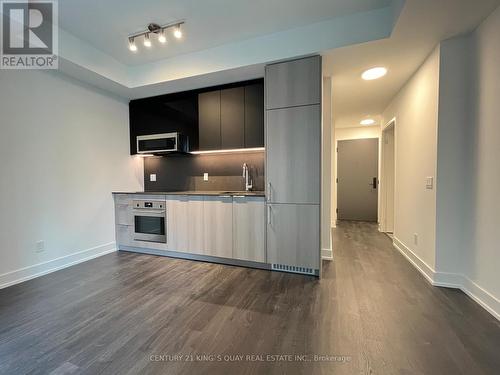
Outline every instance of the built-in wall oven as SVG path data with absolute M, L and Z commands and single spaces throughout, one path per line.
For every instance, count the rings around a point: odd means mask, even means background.
M 166 221 L 167 216 L 166 213 L 166 205 L 165 201 L 159 200 L 134 200 L 133 203 L 134 229 L 134 240 L 162 243 L 166 243 L 167 238 L 166 233 L 167 222 Z

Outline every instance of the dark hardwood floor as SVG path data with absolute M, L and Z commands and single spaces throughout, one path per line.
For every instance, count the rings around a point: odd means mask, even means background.
M 28 282 L 0 290 L 0 374 L 10 374 L 351 374 L 497 374 L 500 367 L 500 325 L 495 319 L 460 291 L 432 287 L 392 246 L 389 238 L 378 232 L 374 224 L 344 222 L 334 232 L 334 262 L 324 261 L 324 277 L 320 281 L 311 277 L 130 253 L 111 254 Z

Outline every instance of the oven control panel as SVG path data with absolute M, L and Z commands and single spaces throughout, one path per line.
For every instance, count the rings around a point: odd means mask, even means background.
M 144 200 L 134 200 L 133 203 L 133 208 L 136 209 L 153 209 L 160 210 L 165 209 L 165 201 Z

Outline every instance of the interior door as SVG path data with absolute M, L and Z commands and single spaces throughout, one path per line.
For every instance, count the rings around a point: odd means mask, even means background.
M 378 198 L 378 153 L 379 141 L 377 137 L 373 139 L 368 139 L 346 140 L 338 141 L 337 171 L 337 205 L 338 209 L 337 218 L 340 220 L 349 220 L 373 222 L 377 222 Z

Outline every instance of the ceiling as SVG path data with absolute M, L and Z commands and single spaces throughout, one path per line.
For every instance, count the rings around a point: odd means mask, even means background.
M 314 23 L 324 20 L 385 7 L 390 4 L 391 0 L 204 0 L 65 0 L 59 2 L 59 25 L 65 30 L 125 65 L 139 65 L 210 48 L 233 42 L 273 33 Z M 132 53 L 128 50 L 127 39 L 128 35 L 145 29 L 147 24 L 152 23 L 164 24 L 183 19 L 187 21 L 183 29 L 184 37 L 180 41 L 170 36 L 168 44 L 162 45 L 153 41 L 153 47 L 147 50 L 138 42 L 138 53 Z
M 368 116 L 380 120 L 380 116 L 391 100 L 422 63 L 439 42 L 445 39 L 472 31 L 500 4 L 500 0 L 407 0 L 390 38 L 370 42 L 331 50 L 323 53 L 324 75 L 332 76 L 334 119 L 336 127 L 358 127 L 360 120 Z M 373 66 L 384 66 L 388 68 L 388 74 L 379 80 L 371 81 L 363 81 L 360 76 L 363 71 Z
M 267 63 L 316 54 L 339 47 L 386 38 L 390 35 L 404 0 L 276 0 L 142 0 L 66 0 L 59 3 L 59 25 L 58 42 L 59 72 L 89 83 L 114 94 L 129 99 L 204 87 L 263 76 L 264 68 Z M 185 20 L 183 40 L 172 40 L 165 45 L 156 43 L 150 50 L 138 44 L 139 50 L 136 54 L 128 50 L 127 35 L 144 29 L 149 22 L 166 23 L 175 20 Z

